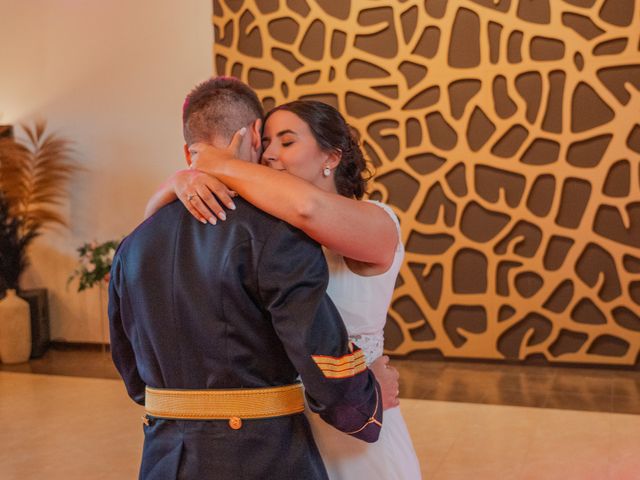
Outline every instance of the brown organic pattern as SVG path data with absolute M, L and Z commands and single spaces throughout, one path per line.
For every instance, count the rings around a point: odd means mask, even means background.
M 640 343 L 640 6 L 632 0 L 339 0 L 214 0 L 215 57 L 216 73 L 238 76 L 256 89 L 267 107 L 297 98 L 316 98 L 337 106 L 360 132 L 367 155 L 377 168 L 372 195 L 393 205 L 401 221 L 407 254 L 389 314 L 386 345 L 389 353 L 402 354 L 423 350 L 454 357 L 632 365 L 639 360 Z

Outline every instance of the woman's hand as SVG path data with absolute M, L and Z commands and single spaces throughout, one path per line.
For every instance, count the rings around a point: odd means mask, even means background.
M 171 177 L 170 181 L 178 198 L 193 216 L 201 222 L 214 224 L 218 223 L 216 217 L 222 220 L 226 220 L 226 215 L 220 203 L 233 210 L 236 206 L 231 198 L 238 195 L 213 176 L 207 174 L 197 170 L 187 169 L 178 171 Z
M 389 366 L 389 357 L 385 355 L 378 358 L 369 367 L 374 374 L 381 388 L 382 396 L 383 409 L 395 407 L 399 405 L 399 372 L 393 367 Z
M 233 160 L 237 160 L 239 156 L 243 140 L 247 130 L 245 126 L 234 134 L 228 146 L 224 148 L 218 148 L 210 144 L 198 142 L 190 145 L 189 149 L 191 156 L 191 168 L 202 171 L 215 176 L 217 168 L 221 166 L 226 161 Z

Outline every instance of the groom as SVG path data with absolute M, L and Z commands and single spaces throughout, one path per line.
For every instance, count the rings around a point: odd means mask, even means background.
M 327 476 L 304 414 L 303 392 L 297 379 L 300 374 L 309 407 L 337 429 L 369 442 L 377 441 L 381 426 L 382 404 L 379 385 L 365 363 L 363 352 L 349 344 L 341 318 L 325 293 L 329 273 L 320 247 L 303 233 L 240 199 L 236 199 L 237 210 L 227 212 L 230 218 L 214 226 L 201 224 L 178 202 L 170 203 L 141 225 L 123 241 L 115 257 L 111 273 L 109 313 L 113 359 L 133 400 L 145 406 L 145 438 L 140 478 L 148 479 L 238 479 L 289 478 L 323 479 Z M 186 99 L 183 118 L 186 143 L 205 142 L 224 148 L 238 129 L 248 125 L 239 153 L 245 160 L 258 161 L 263 108 L 252 89 L 233 78 L 215 78 L 198 85 Z

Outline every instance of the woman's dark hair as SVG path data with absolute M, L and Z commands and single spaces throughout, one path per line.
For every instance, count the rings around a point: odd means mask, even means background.
M 366 191 L 366 183 L 372 176 L 359 145 L 359 137 L 357 131 L 347 124 L 342 115 L 333 107 L 322 102 L 307 100 L 299 100 L 283 104 L 271 110 L 265 117 L 265 123 L 274 112 L 281 110 L 292 112 L 307 124 L 321 149 L 326 152 L 332 152 L 337 151 L 341 153 L 341 160 L 335 170 L 334 176 L 337 192 L 345 197 L 361 199 Z

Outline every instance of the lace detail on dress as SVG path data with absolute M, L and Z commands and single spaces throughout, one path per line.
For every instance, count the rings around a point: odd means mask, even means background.
M 367 365 L 369 365 L 383 354 L 384 336 L 382 332 L 374 334 L 365 334 L 349 336 L 349 340 L 356 344 L 365 354 Z

